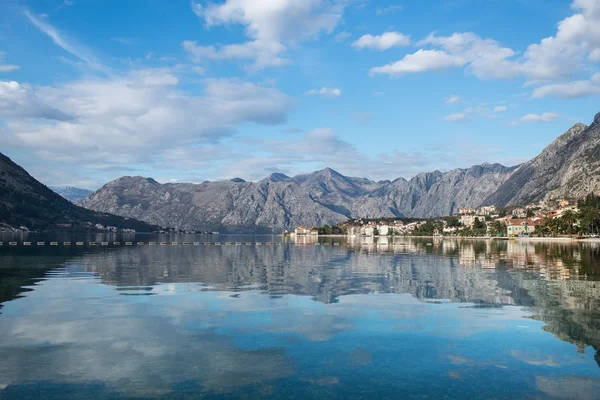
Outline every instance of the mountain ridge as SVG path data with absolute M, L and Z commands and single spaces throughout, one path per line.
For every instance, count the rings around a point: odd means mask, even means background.
M 276 232 L 302 225 L 314 225 L 335 224 L 351 218 L 415 217 L 423 218 L 436 217 L 454 214 L 464 207 L 523 205 L 551 196 L 585 195 L 591 191 L 600 190 L 600 112 L 590 126 L 578 123 L 554 140 L 537 156 L 525 163 L 510 167 L 497 163 L 485 163 L 467 168 L 458 168 L 445 172 L 437 171 L 421 173 L 410 179 L 400 178 L 392 180 L 375 181 L 364 178 L 348 177 L 330 168 L 290 177 L 281 173 L 274 173 L 257 182 L 239 180 L 193 183 L 174 183 L 160 184 L 153 180 L 151 184 L 143 177 L 123 177 L 108 183 L 95 193 L 77 203 L 88 208 L 143 220 L 153 224 L 187 229 L 218 230 L 226 232 Z
M 74 203 L 94 193 L 94 191 L 70 186 L 49 186 L 49 188 L 66 199 Z

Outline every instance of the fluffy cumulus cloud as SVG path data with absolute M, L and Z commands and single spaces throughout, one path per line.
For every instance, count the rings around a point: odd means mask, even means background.
M 223 3 L 210 3 L 202 4 L 195 0 L 191 2 L 193 12 L 205 23 L 207 28 L 223 25 L 241 24 L 245 26 L 246 34 L 251 40 L 244 43 L 226 45 L 221 48 L 216 48 L 209 46 L 199 46 L 192 42 L 184 42 L 184 48 L 191 52 L 195 60 L 209 59 L 248 59 L 255 60 L 252 68 L 256 70 L 267 67 L 283 65 L 287 46 L 312 38 L 324 32 L 329 34 L 336 27 L 342 16 L 345 2 L 330 0 L 307 0 L 303 1 L 289 0 L 256 2 L 255 0 L 227 0 Z
M 446 55 L 462 59 L 464 62 L 458 66 L 466 65 L 469 72 L 482 79 L 490 79 L 511 78 L 516 76 L 517 72 L 513 63 L 509 59 L 516 54 L 513 50 L 503 47 L 496 41 L 489 39 L 484 39 L 473 33 L 456 33 L 447 37 L 432 34 L 418 43 L 422 46 L 430 45 L 441 48 L 440 52 Z
M 411 73 L 415 73 L 433 70 L 443 70 L 452 67 L 457 67 L 462 66 L 467 62 L 462 56 L 456 56 L 448 54 L 442 51 L 432 50 L 424 50 L 422 49 L 413 54 L 406 55 L 402 60 L 379 67 L 375 67 L 370 70 L 370 75 L 381 74 L 385 74 L 395 76 L 400 76 Z
M 596 61 L 600 47 L 600 0 L 573 0 L 572 7 L 577 13 L 559 22 L 557 33 L 540 41 L 540 43 L 530 45 L 525 54 L 526 60 L 524 64 L 525 71 L 531 79 L 546 80 L 569 76 L 583 69 L 589 60 Z
M 411 45 L 411 37 L 398 32 L 386 32 L 381 35 L 375 36 L 368 34 L 364 35 L 356 41 L 352 43 L 352 47 L 359 49 L 369 48 L 379 50 L 386 50 L 393 47 L 401 47 Z
M 179 80 L 172 70 L 164 69 L 146 69 L 108 78 L 88 78 L 53 87 L 34 88 L 14 82 L 1 82 L 0 87 L 0 116 L 7 119 L 1 133 L 11 146 L 24 149 L 46 160 L 61 160 L 90 170 L 125 169 L 130 164 L 148 165 L 162 158 L 165 151 L 173 148 L 175 144 L 191 146 L 216 143 L 235 134 L 241 124 L 251 123 L 271 125 L 284 123 L 293 104 L 293 100 L 275 88 L 262 86 L 236 79 L 205 79 L 203 95 L 194 96 L 181 91 Z
M 517 125 L 523 123 L 531 123 L 535 122 L 540 123 L 546 123 L 551 122 L 557 119 L 560 115 L 554 112 L 546 112 L 541 114 L 533 114 L 535 113 L 528 114 L 518 119 L 511 122 L 511 125 Z
M 319 95 L 324 97 L 328 97 L 332 98 L 341 96 L 341 90 L 337 88 L 321 87 L 323 88 L 317 89 L 313 89 L 309 90 L 304 93 L 306 95 Z
M 397 76 L 412 72 L 434 71 L 454 67 L 465 67 L 467 72 L 481 79 L 510 79 L 522 76 L 528 83 L 541 87 L 534 91 L 534 98 L 554 95 L 566 98 L 580 97 L 598 93 L 597 80 L 596 75 L 588 81 L 572 81 L 573 77 L 590 70 L 597 70 L 596 63 L 600 62 L 600 0 L 574 0 L 571 4 L 574 14 L 560 21 L 555 35 L 543 39 L 538 43 L 533 43 L 521 52 L 502 45 L 495 40 L 481 37 L 473 32 L 454 33 L 448 36 L 430 35 L 416 44 L 422 48 L 414 53 L 406 55 L 402 60 L 371 69 L 371 73 Z

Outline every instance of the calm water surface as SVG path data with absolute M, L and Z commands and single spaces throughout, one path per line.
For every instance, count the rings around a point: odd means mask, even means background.
M 321 243 L 225 246 L 43 247 L 8 247 L 4 236 L 0 250 L 0 399 L 127 399 L 131 398 L 202 399 L 278 398 L 293 399 L 443 399 L 487 398 L 506 399 L 600 399 L 600 247 L 596 243 L 580 244 L 396 239 L 371 242 L 321 239 Z M 220 237 L 212 240 L 269 241 L 272 237 Z M 136 237 L 135 241 L 159 240 L 163 238 Z M 205 242 L 205 238 L 168 238 Z M 80 240 L 103 240 L 96 236 Z

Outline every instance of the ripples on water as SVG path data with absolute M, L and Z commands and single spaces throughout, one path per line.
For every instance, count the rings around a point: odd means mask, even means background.
M 373 242 L 336 240 L 339 246 L 324 246 L 323 238 L 320 247 L 311 242 L 268 246 L 171 246 L 103 248 L 0 248 L 0 399 L 129 398 L 273 398 L 308 399 L 487 398 L 510 399 L 521 398 L 596 399 L 600 390 L 600 250 L 596 243 L 582 244 L 400 239 Z

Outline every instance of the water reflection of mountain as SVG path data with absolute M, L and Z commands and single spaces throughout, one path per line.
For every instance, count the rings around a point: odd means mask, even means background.
M 339 246 L 312 245 L 248 246 L 167 246 L 103 249 L 83 253 L 49 254 L 25 257 L 2 258 L 1 278 L 2 302 L 16 296 L 26 281 L 42 276 L 46 268 L 66 265 L 92 272 L 100 277 L 103 283 L 123 287 L 146 287 L 150 294 L 154 285 L 178 282 L 199 282 L 198 290 L 236 290 L 259 289 L 272 296 L 288 294 L 306 295 L 325 303 L 335 302 L 340 296 L 363 293 L 408 293 L 424 301 L 449 301 L 474 303 L 481 306 L 510 305 L 532 307 L 535 317 L 547 323 L 545 329 L 561 339 L 581 346 L 590 345 L 600 351 L 600 313 L 599 250 L 596 246 L 516 242 L 424 240 L 386 240 L 343 243 Z

